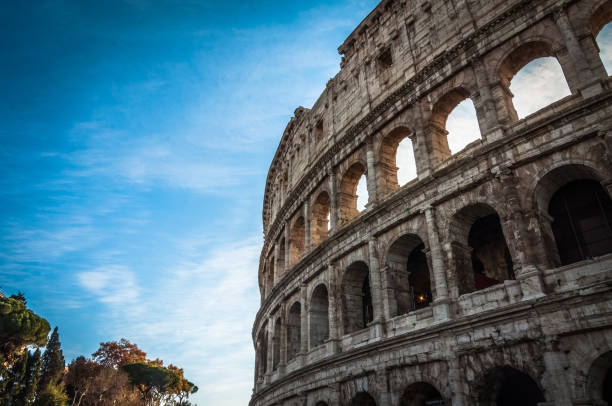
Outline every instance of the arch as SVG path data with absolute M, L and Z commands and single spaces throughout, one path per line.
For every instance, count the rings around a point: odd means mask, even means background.
M 515 406 L 520 404 L 522 406 L 536 406 L 540 403 L 545 401 L 543 393 L 538 384 L 528 375 L 517 369 L 507 366 L 501 366 L 487 372 L 481 384 L 478 393 L 479 405 L 486 406 Z
M 301 216 L 296 219 L 291 228 L 290 249 L 290 253 L 291 265 L 294 265 L 299 262 L 301 258 L 304 253 L 305 245 L 305 223 L 304 218 L 305 217 Z
M 568 74 L 565 70 L 564 66 L 558 58 L 551 42 L 540 39 L 531 39 L 515 48 L 507 54 L 500 64 L 497 72 L 502 86 L 505 90 L 503 93 L 510 120 L 515 121 L 542 108 L 553 102 L 571 94 L 570 88 L 567 80 Z M 560 67 L 562 73 L 555 75 L 556 81 L 562 76 L 566 85 L 563 91 L 559 90 L 553 94 L 552 93 L 541 102 L 533 103 L 533 87 L 542 81 L 542 92 L 551 86 L 544 86 L 550 82 L 551 78 L 534 80 L 538 78 L 537 72 L 546 69 L 551 72 Z M 525 94 L 525 99 L 522 104 L 534 103 L 523 110 L 520 117 L 517 111 L 515 104 L 512 100 L 514 96 L 511 90 L 511 81 L 524 69 L 531 70 L 528 81 L 521 84 L 520 76 L 517 85 L 513 87 L 517 93 Z M 555 61 L 545 65 L 547 61 L 539 58 L 551 58 Z M 530 65 L 531 69 L 526 65 Z
M 398 238 L 390 247 L 387 254 L 387 273 L 390 313 L 392 317 L 425 307 L 431 303 L 432 297 L 429 268 L 426 256 L 424 252 L 424 243 L 417 235 L 407 234 Z
M 546 256 L 549 262 L 553 266 L 560 266 L 562 263 L 559 253 L 557 242 L 557 238 L 553 230 L 553 217 L 550 216 L 549 207 L 554 194 L 567 184 L 580 180 L 590 180 L 601 182 L 603 178 L 595 167 L 596 163 L 594 162 L 587 165 L 582 162 L 578 163 L 569 161 L 565 161 L 552 168 L 550 168 L 537 179 L 537 183 L 532 188 L 533 192 L 529 195 L 526 203 L 526 207 L 532 207 L 537 214 Z
M 328 237 L 330 216 L 330 199 L 329 195 L 326 191 L 322 191 L 317 197 L 312 207 L 311 223 L 312 242 L 313 246 L 319 245 L 322 242 Z
M 257 341 L 258 343 L 258 355 L 257 370 L 258 378 L 263 378 L 267 371 L 267 362 L 268 346 L 268 342 L 267 325 L 263 325 L 259 333 Z
M 411 131 L 404 127 L 398 127 L 383 138 L 379 151 L 379 162 L 377 174 L 379 179 L 377 183 L 380 185 L 382 196 L 386 195 L 392 192 L 410 180 L 416 177 L 416 166 L 412 142 L 410 138 Z M 403 182 L 400 182 L 399 173 L 400 169 L 405 169 L 413 175 L 406 177 Z M 410 151 L 403 151 L 405 148 L 399 148 L 404 142 L 409 142 Z M 405 152 L 401 157 L 400 152 Z
M 595 51 L 599 54 L 599 58 L 608 76 L 612 73 L 612 24 L 609 23 L 612 21 L 612 5 L 609 1 L 605 1 L 597 7 L 591 15 L 589 22 L 589 28 L 592 34 Z
M 365 166 L 360 162 L 356 162 L 350 166 L 348 170 L 343 175 L 338 193 L 338 202 L 339 216 L 341 221 L 345 222 L 350 220 L 359 214 L 357 206 L 357 187 L 361 177 L 366 174 Z
M 353 398 L 351 402 L 351 406 L 376 406 L 376 403 L 373 397 L 371 396 L 366 392 L 358 392 Z
M 309 310 L 310 339 L 309 341 L 311 349 L 322 344 L 329 338 L 329 306 L 328 291 L 325 285 L 321 284 L 314 289 L 311 299 Z
M 327 403 L 323 401 L 320 401 L 316 403 L 315 406 L 328 406 L 328 404 Z
M 277 369 L 280 363 L 281 347 L 281 338 L 282 324 L 280 316 L 276 321 L 274 325 L 273 346 L 273 370 Z
M 449 116 L 457 111 L 459 106 L 465 106 L 460 110 L 467 109 L 462 115 L 467 121 L 472 120 L 477 120 L 476 111 L 473 105 L 470 97 L 470 92 L 461 86 L 450 91 L 441 97 L 435 104 L 432 110 L 431 120 L 432 152 L 437 162 L 441 162 L 460 150 L 473 141 L 481 138 L 478 122 L 476 126 L 462 125 L 454 126 L 454 128 L 461 128 L 478 127 L 473 130 L 478 132 L 475 134 L 462 134 L 458 131 L 453 130 L 453 133 L 448 132 Z M 449 145 L 449 137 L 453 139 L 453 150 Z
M 488 287 L 508 279 L 514 279 L 514 275 L 512 261 L 504 235 L 499 216 L 491 206 L 481 203 L 477 203 L 463 208 L 452 217 L 449 230 L 456 282 L 459 295 Z
M 446 402 L 438 390 L 430 384 L 425 382 L 419 382 L 410 385 L 405 389 L 400 400 L 399 406 L 422 406 L 429 405 L 433 406 L 436 405 L 445 406 Z
M 369 278 L 369 267 L 364 261 L 357 261 L 350 265 L 345 272 L 342 282 L 342 308 L 344 333 L 347 334 L 367 327 L 367 324 L 373 320 L 373 309 Z
M 598 402 L 592 404 L 600 404 L 601 401 L 608 402 L 603 404 L 612 405 L 612 351 L 608 351 L 597 358 L 592 364 L 589 370 L 587 378 L 587 394 L 592 402 Z
M 284 236 L 280 240 L 279 244 L 278 259 L 278 268 L 276 271 L 278 275 L 277 277 L 278 277 L 282 274 L 284 269 L 286 265 L 286 240 Z
M 589 27 L 594 38 L 597 38 L 600 33 L 605 26 L 612 21 L 612 4 L 608 1 L 604 1 L 592 14 L 589 23 Z
M 287 319 L 287 360 L 289 361 L 295 358 L 299 354 L 301 347 L 301 306 L 300 302 L 295 302 L 290 308 Z

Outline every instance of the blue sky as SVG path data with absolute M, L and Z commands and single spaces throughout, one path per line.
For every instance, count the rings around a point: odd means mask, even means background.
M 1 17 L 0 104 L 1 169 L 0 188 L 0 285 L 6 294 L 24 291 L 31 307 L 59 328 L 66 359 L 94 352 L 100 342 L 124 337 L 136 343 L 151 356 L 184 367 L 187 376 L 201 387 L 195 401 L 202 405 L 245 405 L 251 396 L 254 356 L 250 332 L 259 303 L 257 264 L 262 241 L 261 210 L 266 172 L 285 126 L 297 105 L 311 106 L 339 67 L 338 45 L 378 2 L 369 0 L 290 2 L 211 2 L 191 0 L 58 1 L 42 0 L 35 2 L 12 1 L 2 5 Z M 471 133 L 469 105 L 448 122 L 458 127 L 450 133 Z M 552 71 L 544 64 L 534 66 L 531 75 L 546 75 Z

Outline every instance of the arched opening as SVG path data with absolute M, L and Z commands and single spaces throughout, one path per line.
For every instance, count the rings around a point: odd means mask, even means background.
M 376 403 L 374 399 L 366 392 L 358 392 L 353 398 L 351 402 L 351 406 L 376 406 Z
M 443 161 L 464 148 L 473 141 L 481 139 L 480 130 L 474 106 L 469 93 L 466 89 L 458 88 L 451 91 L 438 100 L 432 111 L 432 116 L 431 120 L 432 124 L 431 132 L 432 140 L 432 153 L 438 162 Z
M 540 403 L 545 401 L 543 394 L 536 382 L 528 375 L 516 369 L 506 366 L 494 369 L 487 374 L 481 385 L 479 393 L 479 404 L 489 406 L 536 406 Z
M 508 110 L 509 118 L 513 121 L 535 112 L 555 101 L 571 94 L 562 68 L 550 44 L 544 42 L 536 41 L 523 44 L 511 52 L 500 66 L 499 75 L 501 83 L 505 90 L 504 95 Z M 555 82 L 556 86 L 549 85 Z
M 600 183 L 594 180 L 586 179 L 573 181 L 558 189 L 551 199 L 548 211 L 553 220 L 551 225 L 561 263 L 564 265 L 599 256 L 612 252 L 612 200 Z
M 266 374 L 267 366 L 268 344 L 267 325 L 264 325 L 261 329 L 258 335 L 257 345 L 258 351 L 258 356 L 257 369 L 258 379 L 262 380 L 265 374 Z
M 612 405 L 612 351 L 609 351 L 596 359 L 589 370 L 587 384 L 587 395 L 594 404 L 600 404 L 600 401 L 607 402 L 602 404 Z
M 288 314 L 287 327 L 287 360 L 289 361 L 295 358 L 299 354 L 301 346 L 301 305 L 299 302 L 295 302 L 291 307 Z
M 323 401 L 318 401 L 320 402 L 317 402 L 315 406 L 328 406 L 328 404 L 327 403 Z
M 358 194 L 363 195 L 365 184 L 365 189 L 367 192 L 367 186 L 365 181 L 365 167 L 360 163 L 355 163 L 347 170 L 342 179 L 338 194 L 339 216 L 341 221 L 346 222 L 357 216 L 363 202 L 358 202 Z
M 313 348 L 322 344 L 329 338 L 329 320 L 328 313 L 329 309 L 328 292 L 326 286 L 322 284 L 317 286 L 313 292 L 310 304 L 309 314 L 310 334 L 310 348 Z
M 402 127 L 394 130 L 383 139 L 380 150 L 379 157 L 379 164 L 377 172 L 379 186 L 383 196 L 392 192 L 417 176 L 416 164 L 414 156 L 414 152 L 409 130 Z
M 452 220 L 450 234 L 454 239 L 452 243 L 452 249 L 458 293 L 463 294 L 486 288 L 510 279 L 514 279 L 512 259 L 502 229 L 499 216 L 489 205 L 477 204 L 465 208 L 459 211 Z
M 267 290 L 267 295 L 271 292 L 274 286 L 274 280 L 275 264 L 274 257 L 271 257 L 271 258 L 268 264 L 267 287 L 266 292 Z
M 319 245 L 322 242 L 328 237 L 330 214 L 330 199 L 328 193 L 324 191 L 319 194 L 312 207 L 312 225 L 311 223 L 312 240 L 313 246 Z
M 280 316 L 276 321 L 274 326 L 273 345 L 273 370 L 277 369 L 280 362 L 281 346 L 281 330 L 282 328 Z
M 294 265 L 299 262 L 304 252 L 305 244 L 305 225 L 304 218 L 300 216 L 293 224 L 291 228 L 290 250 L 291 260 L 291 265 Z
M 428 262 L 424 251 L 425 247 L 421 239 L 415 235 L 404 235 L 395 241 L 388 250 L 387 261 L 388 283 L 387 290 L 389 294 L 389 305 L 391 317 L 429 306 L 432 300 L 432 295 Z
M 367 186 L 367 179 L 365 174 L 360 177 L 357 187 L 356 191 L 357 195 L 357 211 L 359 212 L 364 211 L 369 200 L 369 196 Z
M 431 385 L 423 382 L 419 382 L 408 386 L 404 392 L 400 401 L 400 406 L 431 406 L 438 405 L 442 406 L 447 405 L 439 391 Z
M 369 279 L 369 270 L 368 266 L 365 262 L 359 261 L 349 266 L 344 275 L 342 283 L 342 295 L 343 319 L 344 333 L 347 334 L 365 328 L 373 319 L 373 310 L 371 293 Z
M 609 23 L 612 21 L 612 5 L 610 2 L 606 2 L 594 12 L 591 18 L 590 25 L 592 34 L 595 39 L 597 47 L 599 51 L 601 60 L 608 75 L 612 72 L 612 24 Z
M 277 278 L 281 276 L 284 270 L 286 262 L 286 242 L 285 237 L 282 237 L 279 243 L 278 262 L 278 269 L 276 270 L 277 274 Z

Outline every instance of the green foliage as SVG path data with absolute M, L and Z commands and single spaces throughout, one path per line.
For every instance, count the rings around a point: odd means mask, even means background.
M 159 404 L 162 397 L 168 393 L 179 384 L 180 380 L 179 376 L 172 371 L 161 366 L 156 366 L 145 363 L 134 363 L 123 366 L 123 370 L 127 373 L 131 383 L 139 390 L 145 405 L 152 405 Z
M 0 297 L 0 365 L 4 368 L 8 362 L 9 366 L 19 354 L 20 350 L 29 345 L 43 346 L 47 342 L 47 338 L 50 328 L 49 323 L 43 318 L 37 315 L 26 307 L 25 298 L 21 299 L 12 297 Z
M 43 391 L 38 397 L 32 406 L 66 406 L 69 400 L 68 396 L 65 392 L 63 383 L 58 384 L 50 383 L 45 387 Z
M 55 384 L 59 382 L 64 372 L 65 364 L 58 333 L 58 329 L 56 326 L 47 344 L 43 357 L 41 373 L 41 386 L 45 387 L 50 384 Z
M 122 338 L 119 342 L 115 341 L 107 342 L 101 342 L 98 350 L 92 354 L 93 360 L 106 367 L 120 368 L 125 365 L 135 363 L 142 363 L 146 362 L 146 353 L 139 349 L 137 345 L 132 343 L 124 338 Z

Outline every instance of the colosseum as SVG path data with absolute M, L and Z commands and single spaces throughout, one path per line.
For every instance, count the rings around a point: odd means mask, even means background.
M 261 304 L 251 331 L 256 352 L 255 381 L 250 405 L 505 405 L 612 405 L 612 82 L 599 55 L 598 34 L 612 19 L 612 0 L 383 0 L 340 45 L 341 68 L 310 110 L 299 106 L 285 129 L 267 175 L 263 209 L 264 242 L 259 265 Z M 522 118 L 517 113 L 509 83 L 528 63 L 539 58 L 549 58 L 559 66 L 566 83 L 551 83 L 547 86 L 568 86 L 568 95 Z M 453 153 L 446 119 L 465 100 L 473 102 L 478 128 L 473 141 Z M 416 176 L 402 185 L 398 180 L 399 144 L 412 149 Z M 358 201 L 358 183 L 365 177 L 368 199 L 361 208 Z

